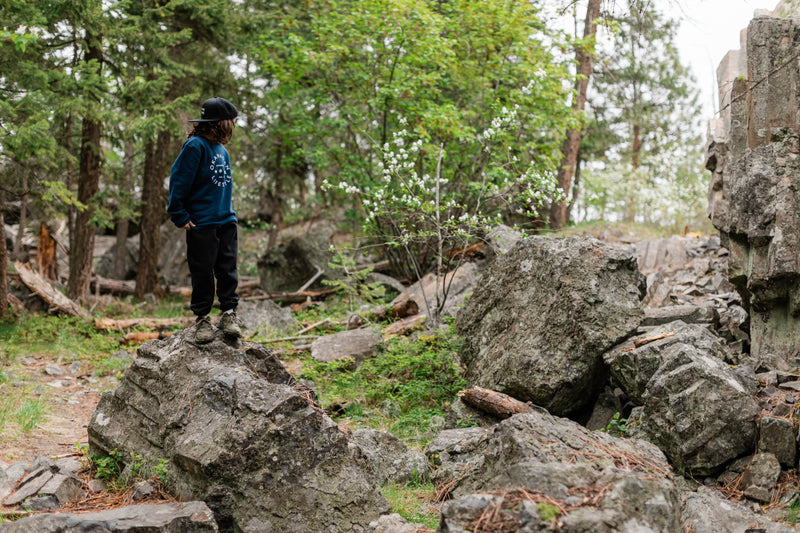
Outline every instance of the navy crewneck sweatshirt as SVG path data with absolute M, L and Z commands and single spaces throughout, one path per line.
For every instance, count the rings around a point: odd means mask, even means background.
M 232 204 L 232 178 L 229 154 L 222 144 L 212 143 L 203 136 L 192 136 L 185 141 L 180 154 L 172 165 L 169 186 L 169 198 L 168 213 L 176 227 L 183 227 L 190 221 L 195 224 L 194 230 L 218 227 L 237 220 Z

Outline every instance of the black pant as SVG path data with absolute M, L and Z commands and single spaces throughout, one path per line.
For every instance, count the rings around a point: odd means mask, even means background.
M 239 299 L 237 292 L 238 280 L 237 262 L 238 256 L 238 236 L 236 223 L 230 223 L 216 228 L 202 229 L 189 229 L 186 236 L 188 264 L 191 276 L 192 286 L 191 309 L 197 317 L 209 314 L 212 308 L 215 294 L 215 277 L 217 284 L 216 290 L 222 312 L 237 307 Z

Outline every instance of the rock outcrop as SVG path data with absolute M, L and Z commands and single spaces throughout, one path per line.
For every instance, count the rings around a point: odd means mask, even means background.
M 680 530 L 680 507 L 678 491 L 671 479 L 672 473 L 662 453 L 651 444 L 633 439 L 619 439 L 603 433 L 590 431 L 574 422 L 542 412 L 516 415 L 501 422 L 489 430 L 475 431 L 472 438 L 480 440 L 471 447 L 481 450 L 481 459 L 453 470 L 459 473 L 450 483 L 453 500 L 444 505 L 441 531 L 471 531 L 479 517 L 494 513 L 518 524 L 521 531 L 546 531 L 556 519 L 563 531 L 655 531 L 672 532 Z M 461 445 L 454 442 L 448 451 L 437 450 L 438 460 L 445 462 L 457 457 Z M 513 505 L 503 504 L 508 497 Z
M 603 385 L 606 371 L 602 361 L 602 354 L 635 332 L 642 318 L 639 303 L 644 294 L 645 282 L 629 250 L 612 246 L 590 238 L 566 238 L 532 237 L 521 241 L 489 266 L 457 318 L 457 328 L 466 341 L 461 354 L 470 384 L 502 392 L 522 401 L 531 401 L 557 415 L 573 414 L 589 407 Z
M 723 245 L 731 251 L 729 278 L 741 295 L 744 307 L 750 314 L 751 354 L 756 357 L 774 353 L 786 360 L 796 360 L 796 347 L 800 341 L 800 206 L 796 192 L 800 173 L 800 145 L 798 83 L 800 67 L 794 57 L 800 42 L 800 22 L 796 19 L 784 19 L 762 11 L 750 22 L 743 44 L 743 50 L 730 52 L 718 68 L 721 116 L 711 123 L 706 167 L 713 173 L 709 188 L 709 215 L 714 226 L 719 229 Z
M 342 532 L 363 528 L 390 508 L 368 473 L 368 461 L 360 447 L 343 433 L 315 404 L 312 392 L 294 381 L 275 357 L 261 345 L 246 342 L 241 348 L 224 343 L 221 334 L 210 344 L 194 345 L 192 329 L 140 346 L 137 357 L 116 389 L 103 395 L 88 427 L 91 453 L 121 452 L 125 458 L 133 452 L 152 462 L 165 459 L 180 497 L 205 501 L 214 512 L 220 528 L 252 533 L 267 531 L 301 532 L 310 531 Z
M 656 328 L 622 344 L 604 356 L 613 376 L 634 403 L 644 406 L 637 418 L 638 427 L 650 441 L 658 445 L 681 473 L 697 475 L 707 475 L 716 472 L 726 463 L 752 450 L 756 441 L 756 417 L 761 410 L 749 391 L 756 386 L 754 376 L 747 385 L 747 378 L 734 372 L 722 360 L 725 354 L 719 339 L 702 326 L 677 321 Z
M 99 512 L 75 514 L 68 513 L 35 515 L 0 526 L 0 531 L 4 533 L 144 533 L 171 533 L 175 532 L 214 533 L 219 531 L 212 512 L 203 502 L 192 501 L 179 503 L 135 505 Z

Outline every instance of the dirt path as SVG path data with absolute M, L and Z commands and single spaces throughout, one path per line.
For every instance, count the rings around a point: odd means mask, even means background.
M 117 380 L 113 377 L 95 377 L 85 372 L 80 363 L 70 365 L 35 356 L 25 358 L 7 372 L 8 379 L 0 385 L 0 401 L 7 397 L 11 401 L 15 395 L 25 394 L 29 397 L 37 398 L 45 405 L 46 413 L 44 419 L 29 431 L 24 431 L 16 424 L 9 422 L 0 430 L 0 461 L 11 463 L 24 460 L 31 460 L 40 455 L 51 457 L 67 455 L 76 451 L 76 445 L 87 444 L 87 427 L 102 392 L 116 386 Z

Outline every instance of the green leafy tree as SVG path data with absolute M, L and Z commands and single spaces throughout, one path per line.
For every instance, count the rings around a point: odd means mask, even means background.
M 364 211 L 359 192 L 384 191 L 388 202 L 413 194 L 433 194 L 437 187 L 441 201 L 455 200 L 460 207 L 451 207 L 447 217 L 472 216 L 472 210 L 480 205 L 482 212 L 506 213 L 534 205 L 504 205 L 499 195 L 512 189 L 530 192 L 531 181 L 519 182 L 522 175 L 552 180 L 563 132 L 572 119 L 560 81 L 565 75 L 564 66 L 555 60 L 549 43 L 561 36 L 547 35 L 534 7 L 529 2 L 508 0 L 439 2 L 399 0 L 367 0 L 359 2 L 332 0 L 289 7 L 265 33 L 260 53 L 261 70 L 272 85 L 264 103 L 271 112 L 266 119 L 279 147 L 281 171 L 274 174 L 283 191 L 303 181 L 311 168 L 318 188 L 323 181 L 332 185 L 328 192 L 317 189 L 318 197 L 349 204 L 355 216 Z M 416 278 L 436 265 L 455 242 L 444 242 L 430 226 L 421 232 L 426 238 L 404 239 L 404 227 L 382 214 L 365 219 L 373 235 L 388 246 L 385 251 L 399 274 Z M 514 128 L 501 128 L 495 121 L 514 111 Z M 421 179 L 427 174 L 425 185 L 409 187 L 402 179 L 412 175 Z M 403 147 L 403 168 L 391 162 Z M 498 144 L 500 136 L 505 150 L 487 149 L 487 144 Z
M 615 190 L 609 191 L 614 198 L 614 210 L 621 213 L 621 218 L 627 221 L 652 221 L 653 216 L 669 210 L 661 207 L 664 201 L 689 192 L 695 194 L 702 175 L 699 156 L 693 165 L 687 166 L 686 161 L 695 156 L 701 143 L 698 135 L 697 90 L 687 69 L 681 62 L 675 44 L 676 22 L 665 18 L 652 3 L 639 0 L 627 0 L 623 13 L 615 17 L 614 26 L 617 30 L 598 66 L 592 105 L 595 114 L 619 136 L 621 142 L 608 152 L 606 169 L 590 172 L 596 189 L 600 186 L 598 180 L 602 173 L 610 174 L 603 179 Z M 697 170 L 691 175 L 685 173 L 690 167 Z

